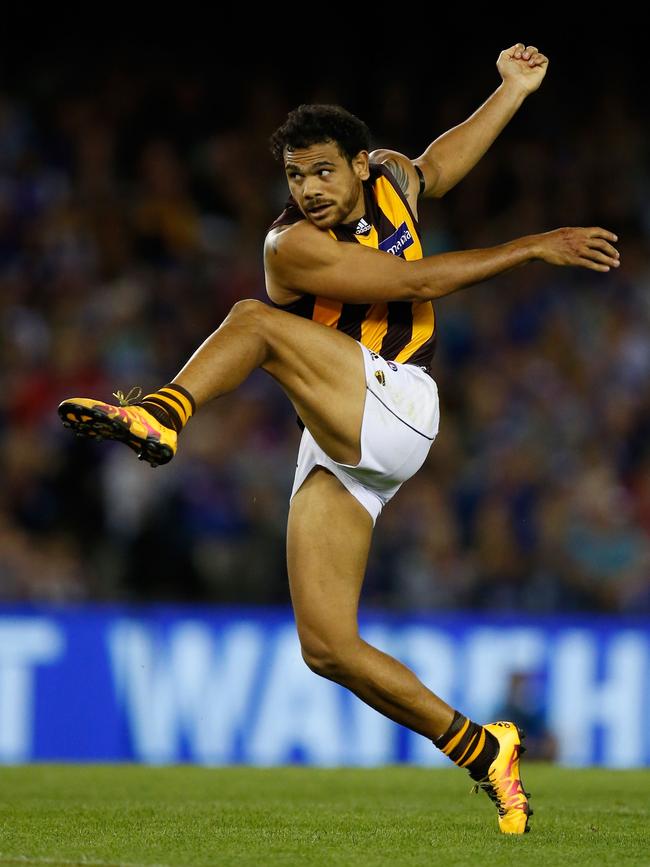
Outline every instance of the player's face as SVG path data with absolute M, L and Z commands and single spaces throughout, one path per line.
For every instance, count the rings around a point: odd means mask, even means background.
M 339 151 L 334 142 L 324 142 L 301 149 L 290 150 L 285 147 L 284 164 L 290 191 L 294 199 L 307 218 L 320 228 L 326 229 L 341 223 L 360 218 L 364 212 L 364 205 L 362 181 L 368 178 L 368 153 L 362 150 L 350 163 Z

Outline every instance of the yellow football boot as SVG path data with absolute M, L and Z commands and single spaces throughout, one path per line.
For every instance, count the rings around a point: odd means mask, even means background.
M 119 407 L 98 400 L 86 398 L 73 398 L 65 400 L 58 406 L 58 413 L 65 427 L 72 429 L 77 435 L 92 438 L 98 441 L 109 439 L 124 442 L 137 453 L 139 459 L 146 461 L 153 467 L 169 462 L 173 457 L 177 448 L 177 434 L 175 430 L 162 424 L 143 407 L 129 405 L 132 392 L 126 397 L 119 391 L 114 394 L 120 403 Z
M 522 834 L 529 831 L 528 818 L 533 814 L 528 801 L 529 794 L 524 789 L 519 770 L 519 757 L 526 749 L 520 744 L 525 735 L 513 722 L 500 721 L 483 726 L 495 736 L 499 744 L 498 753 L 489 767 L 487 776 L 477 782 L 471 791 L 478 792 L 481 788 L 495 804 L 498 812 L 498 823 L 500 831 L 507 834 Z

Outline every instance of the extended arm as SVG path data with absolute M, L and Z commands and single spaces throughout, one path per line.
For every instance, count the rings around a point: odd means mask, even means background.
M 423 196 L 440 197 L 467 175 L 485 153 L 520 107 L 526 97 L 540 86 L 548 67 L 548 59 L 533 46 L 525 47 L 521 42 L 500 53 L 497 66 L 502 78 L 502 83 L 490 97 L 465 121 L 442 135 L 429 145 L 422 155 L 413 161 L 424 173 L 426 184 Z
M 413 261 L 407 261 L 387 253 L 351 243 L 340 243 L 307 222 L 303 221 L 283 231 L 269 233 L 265 246 L 265 269 L 269 296 L 274 300 L 274 290 L 312 294 L 346 303 L 369 303 L 393 301 L 425 301 L 444 296 L 464 287 L 480 282 L 536 259 L 559 265 L 577 265 L 599 271 L 606 271 L 618 265 L 618 253 L 610 242 L 618 240 L 614 234 L 600 228 L 566 228 L 524 237 L 490 248 L 440 254 Z
M 521 42 L 500 53 L 496 64 L 503 81 L 496 90 L 467 120 L 438 137 L 426 149 L 422 155 L 412 160 L 395 151 L 376 150 L 369 157 L 374 161 L 385 163 L 389 167 L 414 208 L 419 193 L 419 179 L 413 166 L 418 166 L 424 177 L 425 185 L 421 197 L 441 197 L 471 171 L 518 110 L 527 96 L 539 88 L 548 67 L 548 59 L 533 46 L 525 47 Z

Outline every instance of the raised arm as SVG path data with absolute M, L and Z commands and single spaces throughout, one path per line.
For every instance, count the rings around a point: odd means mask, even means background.
M 412 161 L 423 171 L 426 185 L 422 196 L 439 197 L 443 195 L 469 173 L 518 110 L 527 96 L 539 88 L 548 68 L 548 59 L 535 48 L 518 43 L 501 52 L 497 61 L 497 68 L 502 78 L 502 83 L 488 99 L 465 121 L 442 135 L 430 144 L 421 156 Z
M 494 247 L 435 255 L 412 261 L 354 243 L 341 243 L 308 222 L 302 221 L 284 230 L 270 232 L 266 240 L 264 254 L 267 289 L 270 298 L 278 303 L 287 303 L 286 293 L 311 294 L 346 303 L 369 303 L 393 301 L 425 301 L 444 296 L 464 287 L 480 282 L 536 259 L 559 265 L 576 265 L 599 271 L 608 271 L 619 264 L 619 254 L 610 242 L 618 240 L 614 234 L 601 228 L 564 228 L 541 234 L 527 236 Z
M 384 163 L 390 169 L 415 210 L 418 197 L 441 197 L 469 173 L 518 110 L 527 96 L 539 88 L 548 67 L 548 59 L 533 46 L 525 47 L 521 42 L 500 53 L 496 64 L 503 81 L 492 95 L 465 121 L 437 138 L 428 146 L 422 155 L 412 160 L 398 152 L 382 149 L 375 150 L 369 155 L 372 161 Z M 420 193 L 420 181 L 416 167 L 420 169 L 424 179 L 424 188 Z

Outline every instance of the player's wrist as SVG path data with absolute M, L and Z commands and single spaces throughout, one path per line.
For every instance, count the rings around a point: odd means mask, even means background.
M 542 245 L 541 236 L 537 234 L 521 237 L 516 242 L 524 257 L 526 262 L 542 259 Z
M 499 89 L 519 106 L 520 106 L 529 94 L 529 92 L 521 82 L 513 78 L 506 78 L 502 80 Z

